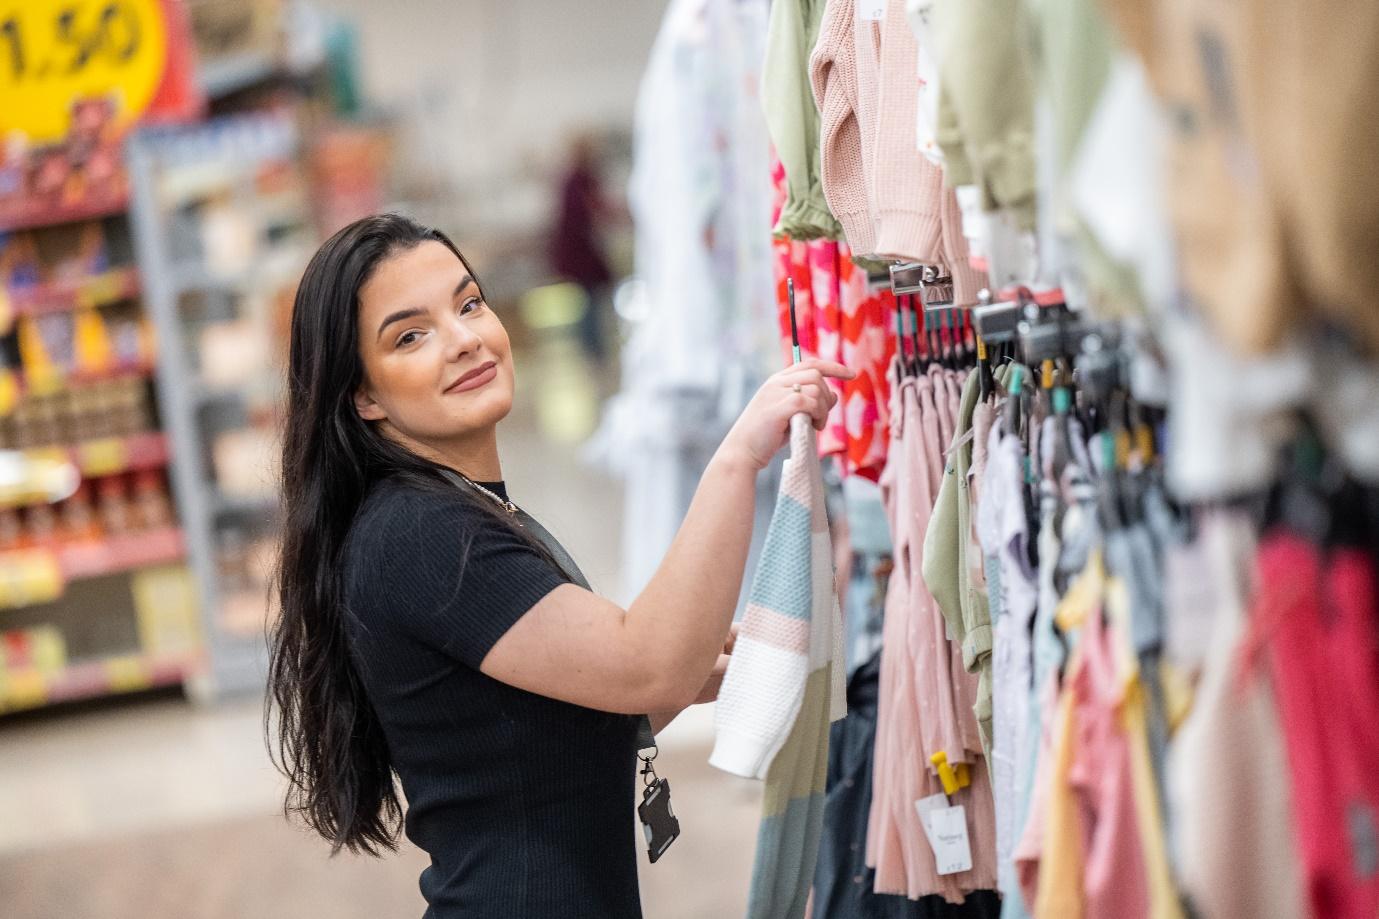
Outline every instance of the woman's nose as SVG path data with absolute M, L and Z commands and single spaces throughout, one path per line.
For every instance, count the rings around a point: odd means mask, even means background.
M 456 318 L 447 324 L 446 330 L 447 340 L 447 350 L 451 359 L 457 359 L 477 349 L 482 343 L 482 339 L 473 329 L 470 325 Z

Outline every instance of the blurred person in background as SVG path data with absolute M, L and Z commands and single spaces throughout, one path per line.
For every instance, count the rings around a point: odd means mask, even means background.
M 604 364 L 608 356 L 607 327 L 613 323 L 611 307 L 611 287 L 614 280 L 602 234 L 603 227 L 610 213 L 601 188 L 599 146 L 593 135 L 581 134 L 571 143 L 567 162 L 560 177 L 555 218 L 550 234 L 549 249 L 552 270 L 563 279 L 577 284 L 585 293 L 585 308 L 579 323 L 580 340 L 587 356 L 597 365 Z
M 289 779 L 287 806 L 333 846 L 375 854 L 395 846 L 400 829 L 431 857 L 419 883 L 432 919 L 528 917 L 630 919 L 640 916 L 633 810 L 642 725 L 657 730 L 688 705 L 715 699 L 733 645 L 732 621 L 751 537 L 756 476 L 785 442 L 790 417 L 804 411 L 821 428 L 835 399 L 824 377 L 851 378 L 843 366 L 813 359 L 779 373 L 763 385 L 716 450 L 676 539 L 649 586 L 626 610 L 589 591 L 570 556 L 505 490 L 496 429 L 512 407 L 515 381 L 508 335 L 484 298 L 476 273 L 446 236 L 402 217 L 385 215 L 356 221 L 323 244 L 306 269 L 293 306 L 283 472 L 284 529 L 279 581 L 282 614 L 272 634 L 269 717 L 277 761 Z

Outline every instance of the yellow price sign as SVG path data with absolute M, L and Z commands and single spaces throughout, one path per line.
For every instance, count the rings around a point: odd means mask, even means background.
M 42 705 L 48 700 L 48 688 L 43 674 L 34 668 L 26 668 L 22 670 L 11 671 L 0 680 L 0 711 L 34 708 Z
M 84 475 L 93 478 L 125 471 L 129 464 L 128 452 L 125 441 L 119 438 L 108 438 L 84 442 L 77 449 L 80 467 Z
M 152 671 L 148 663 L 139 657 L 130 656 L 113 658 L 105 662 L 104 669 L 111 691 L 133 691 L 149 687 L 152 683 Z
M 81 98 L 113 96 L 116 101 L 115 123 L 125 127 L 146 112 L 162 81 L 168 54 L 168 29 L 161 0 L 0 0 L 0 132 L 18 130 L 39 144 L 59 140 L 67 136 L 71 120 L 71 102 Z

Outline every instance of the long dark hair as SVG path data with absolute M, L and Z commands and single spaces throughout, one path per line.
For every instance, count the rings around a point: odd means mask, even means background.
M 395 849 L 402 814 L 385 737 L 350 651 L 340 567 L 342 552 L 356 513 L 372 485 L 382 478 L 400 476 L 421 487 L 445 491 L 506 527 L 512 525 L 477 493 L 457 488 L 443 477 L 442 468 L 389 440 L 358 415 L 353 398 L 364 377 L 356 328 L 360 290 L 385 258 L 430 240 L 442 243 L 470 267 L 448 236 L 402 216 L 386 214 L 364 218 L 342 229 L 323 244 L 307 266 L 296 294 L 292 315 L 282 459 L 282 499 L 284 518 L 277 584 L 281 614 L 271 633 L 265 728 L 271 750 L 276 732 L 275 763 L 290 781 L 285 806 L 338 849 L 379 854 L 381 849 Z

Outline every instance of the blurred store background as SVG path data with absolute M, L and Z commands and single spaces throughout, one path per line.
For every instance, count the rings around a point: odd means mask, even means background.
M 419 916 L 421 854 L 410 847 L 382 861 L 339 854 L 280 817 L 282 783 L 265 756 L 260 703 L 277 510 L 274 467 L 288 315 L 296 279 L 318 241 L 359 215 L 395 208 L 448 231 L 470 258 L 516 342 L 521 384 L 503 455 L 514 492 L 571 547 L 597 587 L 624 600 L 637 578 L 625 570 L 623 486 L 592 439 L 619 380 L 619 346 L 638 319 L 641 299 L 629 276 L 633 233 L 627 200 L 636 94 L 666 3 L 630 0 L 587 5 L 539 0 L 76 0 L 0 1 L 0 716 L 0 915 L 8 919 Z M 643 899 L 651 919 L 729 914 L 745 899 L 759 789 L 707 768 L 711 713 L 695 711 L 669 730 L 663 774 L 673 776 L 686 837 L 672 857 L 644 873 Z

